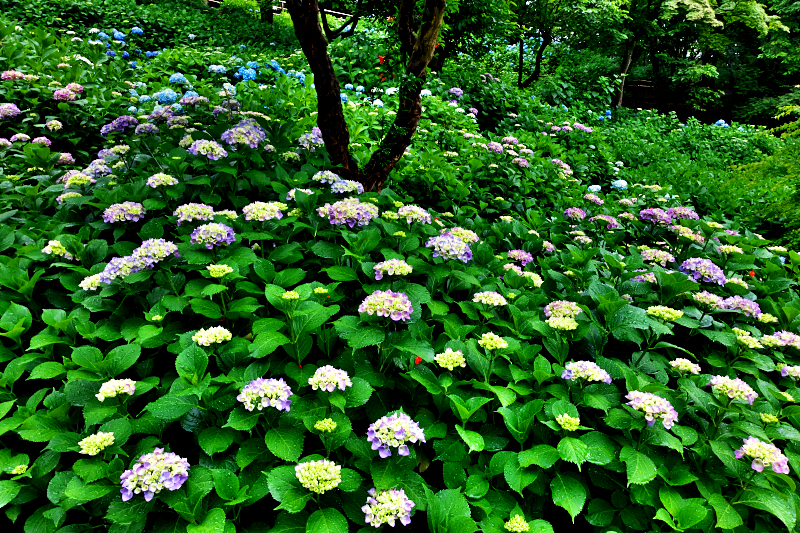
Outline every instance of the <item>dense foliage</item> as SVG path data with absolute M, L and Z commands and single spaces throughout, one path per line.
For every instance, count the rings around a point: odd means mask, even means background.
M 554 106 L 523 93 L 474 64 L 425 83 L 423 117 L 413 143 L 379 195 L 336 177 L 316 127 L 316 96 L 302 56 L 283 40 L 235 42 L 249 30 L 233 15 L 237 33 L 216 31 L 225 18 L 181 3 L 161 21 L 162 6 L 111 1 L 92 4 L 48 28 L 0 17 L 0 287 L 0 505 L 13 528 L 30 533 L 115 532 L 362 532 L 385 524 L 444 533 L 565 530 L 770 532 L 797 529 L 800 410 L 797 406 L 800 255 L 767 238 L 784 238 L 780 225 L 758 227 L 759 202 L 791 207 L 797 148 L 754 126 L 686 122 L 647 110 L 608 110 L 579 103 Z M 393 46 L 381 24 L 362 22 L 356 35 L 331 45 L 356 159 L 367 160 L 399 105 L 386 52 Z M 751 193 L 761 180 L 782 165 L 774 190 Z M 280 15 L 268 40 L 289 26 Z

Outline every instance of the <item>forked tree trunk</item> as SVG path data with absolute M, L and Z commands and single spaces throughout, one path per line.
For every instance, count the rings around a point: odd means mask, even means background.
M 340 98 L 340 86 L 327 51 L 327 43 L 320 21 L 318 0 L 288 0 L 287 5 L 294 25 L 295 33 L 312 70 L 318 101 L 318 125 L 332 162 L 336 165 L 335 171 L 343 178 L 361 182 L 365 190 L 379 192 L 389 174 L 410 144 L 421 117 L 421 99 L 419 94 L 425 79 L 427 66 L 432 58 L 444 15 L 446 0 L 426 0 L 420 27 L 416 34 L 413 32 L 415 0 L 401 0 L 399 11 L 399 30 L 402 50 L 408 58 L 406 71 L 401 78 L 399 97 L 399 107 L 393 123 L 364 168 L 360 169 L 349 151 L 350 137 Z
M 634 39 L 630 45 L 626 45 L 625 56 L 623 60 L 623 66 L 619 86 L 617 92 L 616 104 L 615 105 L 617 108 L 622 107 L 622 104 L 624 93 L 625 80 L 629 71 L 632 61 L 634 50 L 638 42 L 638 39 Z
M 519 85 L 520 88 L 524 88 L 529 86 L 540 78 L 541 74 L 541 67 L 545 48 L 549 46 L 552 42 L 552 36 L 549 31 L 542 34 L 542 41 L 537 50 L 534 71 L 530 77 Z

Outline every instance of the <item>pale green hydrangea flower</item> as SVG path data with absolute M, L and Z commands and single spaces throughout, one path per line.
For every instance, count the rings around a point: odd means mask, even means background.
M 337 423 L 330 418 L 324 418 L 326 419 L 319 420 L 314 424 L 314 428 L 319 431 L 325 433 L 329 433 L 335 431 L 337 427 Z
M 472 301 L 476 303 L 479 303 L 491 306 L 503 306 L 507 305 L 507 301 L 503 296 L 496 292 L 490 291 L 483 291 L 475 294 Z
M 466 367 L 466 362 L 461 350 L 453 351 L 451 347 L 447 347 L 445 352 L 437 354 L 435 358 L 436 363 L 441 367 L 453 372 L 456 367 Z
M 679 319 L 683 316 L 684 312 L 666 306 L 662 306 L 652 306 L 647 309 L 647 314 L 649 316 L 661 319 L 665 321 L 673 321 Z
M 337 487 L 341 481 L 341 466 L 337 465 L 332 461 L 323 459 L 323 460 L 314 461 L 298 464 L 295 468 L 296 477 L 305 488 L 313 492 L 320 494 L 324 493 Z
M 563 331 L 569 331 L 577 329 L 578 325 L 577 321 L 574 318 L 561 316 L 552 316 L 545 321 L 551 328 Z
M 102 384 L 99 391 L 95 396 L 101 403 L 107 398 L 115 397 L 123 394 L 134 395 L 136 382 L 130 379 L 113 379 Z
M 776 424 L 780 423 L 780 419 L 776 416 L 771 414 L 765 413 L 760 413 L 760 417 L 762 421 L 766 424 Z
M 235 269 L 227 265 L 221 264 L 214 264 L 212 265 L 208 265 L 207 269 L 213 278 L 221 278 L 230 273 Z
M 566 414 L 561 414 L 556 417 L 556 421 L 561 427 L 567 431 L 575 431 L 579 428 L 580 424 L 580 419 Z
M 483 333 L 478 343 L 480 346 L 488 350 L 493 350 L 507 348 L 509 343 L 501 337 L 491 332 Z
M 203 346 L 209 346 L 213 344 L 231 340 L 232 336 L 231 332 L 220 326 L 212 327 L 208 329 L 200 329 L 196 334 L 192 336 L 192 340 Z
M 516 514 L 507 522 L 505 522 L 504 526 L 507 531 L 514 533 L 519 533 L 528 532 L 530 528 L 529 524 L 525 520 L 523 516 Z
M 299 294 L 295 291 L 287 291 L 282 294 L 281 298 L 285 300 L 295 300 L 299 299 Z
M 16 466 L 11 470 L 11 474 L 14 475 L 21 475 L 27 472 L 29 466 L 22 464 Z
M 327 288 L 323 287 L 316 287 L 313 292 L 316 294 L 326 294 L 329 292 Z
M 100 452 L 114 443 L 114 436 L 113 432 L 99 432 L 81 440 L 78 444 L 81 448 L 80 453 L 92 456 L 99 454 Z

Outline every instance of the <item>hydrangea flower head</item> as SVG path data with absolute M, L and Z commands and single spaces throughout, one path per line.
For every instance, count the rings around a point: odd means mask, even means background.
M 565 430 L 570 432 L 575 431 L 579 428 L 580 424 L 580 417 L 573 417 L 567 414 L 563 413 L 556 416 L 556 422 Z
M 121 492 L 123 502 L 130 500 L 136 494 L 143 493 L 145 500 L 149 502 L 158 493 L 165 488 L 171 491 L 179 489 L 188 478 L 189 464 L 187 460 L 171 452 L 165 453 L 163 448 L 156 448 L 153 452 L 141 456 L 132 469 L 124 471 L 120 478 L 122 487 Z
M 586 213 L 582 209 L 575 207 L 569 207 L 564 212 L 564 216 L 576 220 L 582 220 L 586 217 Z
M 348 387 L 352 387 L 353 384 L 349 377 L 347 372 L 341 369 L 337 369 L 330 365 L 326 365 L 317 369 L 312 377 L 308 379 L 308 384 L 311 385 L 313 390 L 321 390 L 329 392 L 333 392 L 337 388 L 343 391 Z
M 699 220 L 699 215 L 693 210 L 687 207 L 679 206 L 667 210 L 667 214 L 670 218 L 674 220 L 678 219 Z
M 362 226 L 367 225 L 371 220 L 379 215 L 379 211 L 376 205 L 365 202 L 360 202 L 358 198 L 349 198 L 331 204 L 327 203 L 323 206 L 317 209 L 318 216 L 327 217 L 332 225 L 346 224 L 352 229 L 355 225 Z
M 714 375 L 709 384 L 716 393 L 726 395 L 733 400 L 747 401 L 751 406 L 758 395 L 749 385 L 739 378 L 731 378 L 727 376 Z
M 674 360 L 670 361 L 670 366 L 680 372 L 684 373 L 688 372 L 696 375 L 700 373 L 701 369 L 700 365 L 696 364 L 689 360 L 684 358 L 677 358 Z
M 751 468 L 757 472 L 762 472 L 765 467 L 771 467 L 775 473 L 790 474 L 788 459 L 775 445 L 762 441 L 755 437 L 750 437 L 743 439 L 743 446 L 735 451 L 735 458 L 740 459 L 746 456 L 753 458 Z
M 244 118 L 235 126 L 227 130 L 221 135 L 221 139 L 230 145 L 246 145 L 255 150 L 260 143 L 266 140 L 266 133 L 262 127 L 252 118 Z
M 573 381 L 578 379 L 582 379 L 588 381 L 596 381 L 611 384 L 612 380 L 611 376 L 604 370 L 595 363 L 588 361 L 576 361 L 566 365 L 561 377 L 563 379 Z
M 696 281 L 701 281 L 711 283 L 715 283 L 721 286 L 725 284 L 726 279 L 721 269 L 711 261 L 707 259 L 697 258 L 691 258 L 684 261 L 680 267 L 680 271 L 688 275 Z
M 217 326 L 206 329 L 202 328 L 192 336 L 192 340 L 202 346 L 211 346 L 211 345 L 232 340 L 232 335 L 230 331 L 220 326 Z
M 287 383 L 282 379 L 271 379 L 257 378 L 244 387 L 236 399 L 243 404 L 246 410 L 251 411 L 255 409 L 262 410 L 268 407 L 274 407 L 279 411 L 284 410 L 289 411 L 292 401 L 287 398 L 293 394 Z
M 660 208 L 650 208 L 641 210 L 639 214 L 639 219 L 646 222 L 650 222 L 655 224 L 666 225 L 672 223 L 672 216 Z
M 761 313 L 760 307 L 755 301 L 749 300 L 740 296 L 732 296 L 722 301 L 722 309 L 739 311 L 746 316 L 751 317 L 758 317 Z
M 436 355 L 435 358 L 436 363 L 441 367 L 453 372 L 456 367 L 466 367 L 466 361 L 461 350 L 454 351 L 448 346 L 445 351 Z
M 530 528 L 529 524 L 525 521 L 524 517 L 516 513 L 508 522 L 505 522 L 504 527 L 507 531 L 514 533 L 521 533 L 528 532 Z
M 410 454 L 407 443 L 426 442 L 423 429 L 406 414 L 401 412 L 388 416 L 384 416 L 369 426 L 367 435 L 367 439 L 371 444 L 372 451 L 377 449 L 381 458 L 387 458 L 392 455 L 391 448 L 396 448 L 399 455 L 406 456 Z
M 246 220 L 254 220 L 262 222 L 273 219 L 281 219 L 283 215 L 282 211 L 288 210 L 288 205 L 280 202 L 263 202 L 257 201 L 245 206 L 242 210 Z
M 558 300 L 560 301 L 554 301 L 544 307 L 544 313 L 546 317 L 557 316 L 574 318 L 574 317 L 583 312 L 583 310 L 576 303 L 568 301 Z
M 520 261 L 522 267 L 533 261 L 533 257 L 531 253 L 519 249 L 515 249 L 508 252 L 508 258 L 516 261 Z
M 496 292 L 492 291 L 483 291 L 475 294 L 472 301 L 476 303 L 480 303 L 486 305 L 494 307 L 507 305 L 507 301 L 503 296 Z
M 378 263 L 372 267 L 375 272 L 375 279 L 379 280 L 383 279 L 384 275 L 395 275 L 404 276 L 408 275 L 413 271 L 413 267 L 403 260 L 393 259 L 392 259 Z
M 363 193 L 364 191 L 363 185 L 359 182 L 351 180 L 341 180 L 341 179 L 331 184 L 331 192 L 338 194 L 354 193 L 359 194 Z
M 398 209 L 397 213 L 400 218 L 405 218 L 408 224 L 415 222 L 419 222 L 425 224 L 431 224 L 431 216 L 426 210 L 414 205 L 404 205 Z
M 98 454 L 107 447 L 113 445 L 114 441 L 114 436 L 113 432 L 99 432 L 85 438 L 78 442 L 78 445 L 81 449 L 79 453 L 94 456 Z
M 501 337 L 491 332 L 487 332 L 482 334 L 481 338 L 478 342 L 479 346 L 487 350 L 494 350 L 507 348 L 509 346 L 507 341 L 506 341 Z
M 382 524 L 387 524 L 393 528 L 398 519 L 402 525 L 406 526 L 410 524 L 411 520 L 410 512 L 416 504 L 407 497 L 403 489 L 385 489 L 378 491 L 374 488 L 368 490 L 368 498 L 366 504 L 361 509 L 365 514 L 365 522 L 375 528 L 379 528 Z
M 156 173 L 147 179 L 146 185 L 152 188 L 165 187 L 175 185 L 179 183 L 177 179 L 167 174 L 163 173 Z
M 103 211 L 103 218 L 104 222 L 109 223 L 129 221 L 135 222 L 141 220 L 145 216 L 146 212 L 142 204 L 135 202 L 124 202 L 120 204 L 113 204 Z
M 232 228 L 224 224 L 218 223 L 208 223 L 200 226 L 191 233 L 191 242 L 194 244 L 203 244 L 206 248 L 210 250 L 217 246 L 227 246 L 235 241 L 235 234 Z
M 684 312 L 666 306 L 662 306 L 652 306 L 647 309 L 647 315 L 652 317 L 661 319 L 667 321 L 673 321 L 679 319 L 683 316 Z
M 361 304 L 358 309 L 360 313 L 375 314 L 379 317 L 389 317 L 395 321 L 404 321 L 409 319 L 413 309 L 412 305 L 405 293 L 389 291 L 376 291 L 369 295 Z
M 445 231 L 439 235 L 430 238 L 425 245 L 428 248 L 433 248 L 433 257 L 441 257 L 444 259 L 457 259 L 467 263 L 472 257 L 472 252 L 468 244 L 448 231 Z
M 337 487 L 341 481 L 341 466 L 337 465 L 332 461 L 325 459 L 301 463 L 295 466 L 295 474 L 298 480 L 305 488 L 318 494 L 322 494 Z
M 205 204 L 190 203 L 178 206 L 172 215 L 179 217 L 176 223 L 178 227 L 183 222 L 190 222 L 196 220 L 213 220 L 214 216 L 214 212 L 213 207 Z
M 221 158 L 227 157 L 228 153 L 221 145 L 214 141 L 203 139 L 192 142 L 192 144 L 188 149 L 189 152 L 194 155 L 206 156 L 207 158 L 215 161 Z
M 102 384 L 99 391 L 95 396 L 101 403 L 107 398 L 115 397 L 122 394 L 133 395 L 135 392 L 135 388 L 136 382 L 130 379 L 113 379 Z
M 330 418 L 325 418 L 314 423 L 314 428 L 318 431 L 325 433 L 330 433 L 336 430 L 337 426 L 338 426 L 336 422 Z
M 221 264 L 213 264 L 206 267 L 210 274 L 214 278 L 221 278 L 230 273 L 235 269 L 227 265 Z
M 678 415 L 669 401 L 665 399 L 650 393 L 638 391 L 631 391 L 625 397 L 630 401 L 625 404 L 635 409 L 643 412 L 647 421 L 648 425 L 652 426 L 657 419 L 661 419 L 665 429 L 669 430 L 678 420 Z

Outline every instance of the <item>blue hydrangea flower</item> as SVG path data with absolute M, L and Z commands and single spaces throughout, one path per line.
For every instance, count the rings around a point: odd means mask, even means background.
M 113 34 L 113 38 L 116 40 L 124 41 L 125 39 L 125 35 L 122 33 L 118 31 L 114 31 Z
M 209 73 L 220 74 L 225 74 L 227 71 L 226 67 L 222 65 L 210 65 L 208 69 Z
M 136 106 L 132 106 L 128 107 L 127 111 L 132 114 L 132 115 L 137 113 L 137 109 Z
M 109 35 L 104 32 L 99 32 L 97 35 L 97 37 L 101 40 L 106 41 L 110 39 Z
M 612 114 L 611 110 L 606 110 L 605 113 L 606 116 L 610 117 Z
M 131 63 L 130 61 L 130 67 L 136 69 L 134 68 L 138 68 L 138 65 L 136 61 L 132 61 Z
M 627 181 L 620 179 L 621 180 L 617 180 L 613 181 L 611 185 L 612 189 L 619 190 L 627 190 L 628 185 Z
M 172 104 L 176 102 L 178 98 L 178 94 L 173 90 L 171 88 L 167 88 L 157 92 L 153 95 L 160 104 Z
M 237 91 L 235 87 L 231 84 L 227 82 L 226 81 L 223 85 L 223 89 L 234 96 L 235 96 Z
M 249 61 L 245 64 L 249 68 L 258 68 L 259 66 L 258 62 L 256 61 Z
M 114 56 L 115 58 L 116 54 L 114 51 L 110 50 L 106 52 L 106 55 L 113 58 Z
M 598 117 L 598 120 L 603 121 L 606 117 L 601 115 L 601 116 Z
M 169 81 L 172 84 L 183 84 L 188 83 L 188 81 L 184 74 L 180 73 L 175 73 L 170 76 Z
M 239 47 L 240 50 L 242 50 L 246 48 L 246 45 L 242 44 L 240 44 Z
M 423 97 L 427 97 L 432 96 L 432 95 L 431 91 L 427 89 L 423 89 L 420 93 L 420 96 Z
M 141 28 L 134 26 L 136 27 L 132 27 L 130 31 L 134 34 L 137 35 L 141 35 L 143 34 L 143 30 Z
M 139 102 L 141 103 L 145 103 L 151 101 L 151 97 L 148 95 L 141 95 L 143 96 L 139 97 Z M 134 62 L 133 62 L 134 64 L 136 63 Z
M 343 87 L 347 90 L 353 90 L 354 88 L 354 86 L 350 83 L 348 83 Z
M 364 86 L 360 85 L 355 88 L 356 92 L 364 92 L 365 89 Z
M 342 92 L 343 93 L 340 93 L 340 97 L 342 102 L 345 103 L 348 101 L 348 95 Z
M 375 107 L 383 107 L 384 105 L 384 103 L 379 99 L 377 99 L 373 101 L 372 105 Z
M 130 55 L 129 52 L 125 51 L 123 51 L 121 55 L 122 57 L 127 59 L 129 56 Z
M 599 185 L 590 185 L 588 188 L 589 192 L 594 193 L 600 192 L 601 190 L 601 186 Z
M 184 109 L 179 103 L 175 103 L 171 105 L 171 109 L 174 113 L 178 114 L 183 113 Z
M 183 96 L 184 98 L 189 97 L 198 97 L 199 95 L 197 92 L 193 91 L 186 91 Z

